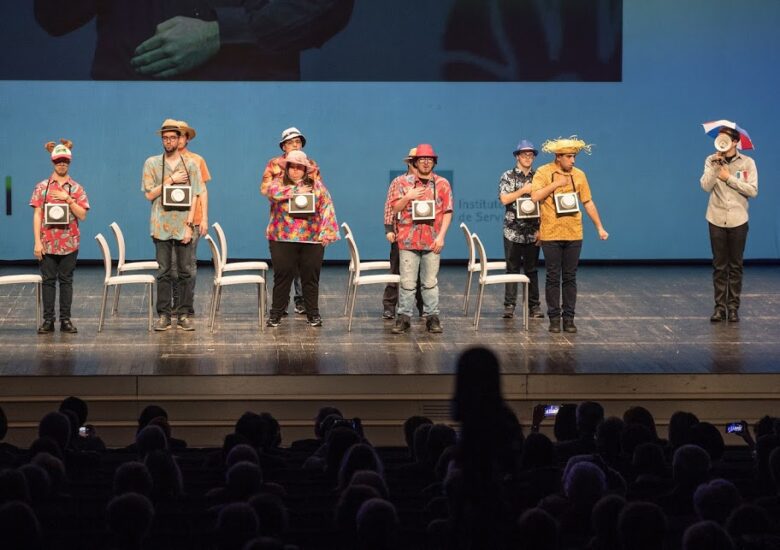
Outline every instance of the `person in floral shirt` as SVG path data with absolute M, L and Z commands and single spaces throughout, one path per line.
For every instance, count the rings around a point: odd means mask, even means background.
M 321 180 L 311 178 L 314 168 L 303 151 L 295 150 L 289 152 L 280 163 L 284 172 L 265 186 L 263 193 L 271 202 L 271 211 L 266 233 L 269 243 L 274 274 L 273 297 L 268 326 L 275 327 L 280 324 L 282 315 L 287 308 L 292 282 L 297 273 L 301 279 L 305 308 L 309 325 L 317 327 L 323 325 L 318 305 L 320 272 L 324 254 L 324 247 L 338 239 L 338 225 L 330 193 Z M 314 193 L 315 213 L 310 215 L 290 215 L 288 202 L 298 193 Z
M 43 281 L 42 294 L 44 313 L 43 323 L 38 329 L 39 334 L 54 333 L 55 313 L 56 283 L 59 279 L 59 315 L 61 332 L 70 333 L 77 333 L 77 328 L 72 324 L 71 316 L 73 272 L 75 268 L 80 242 L 79 222 L 84 220 L 90 207 L 87 195 L 82 186 L 70 177 L 69 170 L 72 157 L 72 141 L 62 139 L 60 145 L 50 141 L 44 146 L 50 152 L 54 170 L 48 178 L 36 184 L 29 205 L 34 208 L 33 217 L 34 254 L 38 260 Z M 68 224 L 45 224 L 45 207 L 48 203 L 61 205 L 69 218 Z

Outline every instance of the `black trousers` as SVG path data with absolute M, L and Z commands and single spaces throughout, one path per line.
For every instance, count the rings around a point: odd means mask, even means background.
M 271 317 L 281 317 L 288 306 L 291 286 L 296 275 L 300 276 L 303 294 L 304 305 L 308 316 L 319 315 L 318 301 L 320 273 L 324 255 L 324 246 L 319 244 L 276 241 L 269 241 L 274 278 L 272 305 L 270 313 Z
M 723 310 L 737 310 L 740 305 L 740 297 L 742 285 L 743 269 L 743 258 L 745 245 L 748 232 L 748 223 L 732 228 L 719 227 L 709 223 L 709 233 L 713 258 L 713 279 L 715 308 Z
M 540 249 L 535 243 L 525 244 L 517 243 L 504 238 L 504 248 L 507 267 L 506 272 L 510 274 L 518 274 L 522 272 L 530 279 L 528 307 L 532 309 L 540 306 L 538 275 L 537 267 Z M 504 306 L 515 306 L 517 301 L 518 283 L 506 283 L 505 290 Z
M 42 280 L 43 319 L 49 321 L 56 320 L 55 313 L 56 284 L 59 279 L 59 317 L 60 321 L 71 319 L 71 310 L 73 295 L 73 274 L 76 264 L 78 250 L 69 254 L 61 255 L 45 254 L 39 264 Z
M 383 309 L 395 311 L 398 301 L 398 284 L 394 283 L 389 283 L 385 288 L 383 296 Z M 400 257 L 397 242 L 392 242 L 390 249 L 390 272 L 393 274 L 400 274 Z M 422 315 L 423 309 L 423 304 L 421 290 L 422 286 L 418 275 L 418 281 L 416 295 L 416 304 L 419 314 Z
M 544 241 L 542 246 L 544 253 L 546 273 L 546 290 L 545 294 L 548 311 L 548 316 L 551 320 L 560 318 L 573 319 L 575 315 L 575 310 L 577 293 L 576 276 L 577 268 L 582 246 L 582 240 L 574 240 L 572 241 Z M 563 307 L 561 310 L 561 296 L 563 300 Z

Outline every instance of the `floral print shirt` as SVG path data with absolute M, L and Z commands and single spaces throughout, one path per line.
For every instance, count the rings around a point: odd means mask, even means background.
M 61 185 L 55 180 L 44 180 L 36 184 L 29 205 L 34 208 L 40 207 L 41 225 L 41 240 L 45 254 L 58 255 L 67 255 L 79 249 L 80 239 L 79 222 L 71 210 L 70 217 L 70 222 L 67 226 L 55 225 L 47 225 L 43 223 L 45 203 L 53 203 L 62 204 L 64 208 L 69 208 L 66 202 L 57 200 L 47 195 L 53 190 L 62 190 L 69 193 L 78 205 L 87 210 L 90 208 L 88 197 L 82 186 L 70 177 L 65 184 Z
M 190 179 L 193 197 L 197 196 L 203 193 L 205 189 L 200 171 L 195 161 L 191 158 L 184 158 L 180 155 L 178 163 L 172 169 L 170 164 L 166 165 L 163 173 L 164 154 L 147 158 L 144 164 L 142 178 L 142 192 L 147 193 L 160 186 L 164 177 L 176 171 L 183 162 Z M 150 235 L 157 240 L 183 240 L 185 232 L 186 224 L 189 213 L 189 209 L 167 209 L 162 206 L 162 194 L 152 201 L 150 224 Z
M 317 179 L 313 182 L 312 190 L 315 202 L 315 213 L 309 216 L 290 216 L 289 211 L 289 200 L 295 194 L 296 186 L 286 184 L 282 175 L 271 181 L 266 192 L 270 202 L 271 211 L 266 233 L 268 241 L 282 241 L 327 244 L 339 240 L 338 224 L 332 199 L 329 192 L 321 180 Z
M 446 179 L 432 173 L 430 179 L 425 183 L 416 177 L 410 179 L 398 178 L 392 199 L 393 205 L 414 187 L 424 186 L 424 192 L 420 200 L 435 200 L 435 218 L 433 223 L 416 222 L 412 221 L 412 200 L 408 203 L 405 209 L 401 211 L 397 224 L 397 242 L 400 250 L 429 251 L 433 249 L 434 242 L 441 230 L 445 213 L 453 212 L 453 198 L 450 184 Z
M 505 206 L 505 212 L 503 224 L 503 234 L 506 239 L 512 242 L 522 244 L 533 244 L 536 240 L 536 235 L 539 229 L 540 223 L 538 218 L 518 219 L 516 211 L 516 201 Z M 531 182 L 535 173 L 532 168 L 527 176 L 523 171 L 514 168 L 503 173 L 499 182 L 499 196 L 512 193 Z

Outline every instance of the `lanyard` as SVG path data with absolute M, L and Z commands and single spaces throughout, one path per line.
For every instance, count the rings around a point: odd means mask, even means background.
M 48 191 L 51 184 L 53 180 L 50 178 L 48 179 L 46 188 L 43 195 L 45 205 L 48 201 Z M 72 185 L 69 181 L 62 185 L 61 188 L 67 187 L 68 196 L 72 196 Z

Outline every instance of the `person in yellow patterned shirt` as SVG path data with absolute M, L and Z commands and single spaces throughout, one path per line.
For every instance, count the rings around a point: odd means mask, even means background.
M 546 273 L 546 286 L 545 293 L 550 323 L 549 332 L 561 333 L 561 316 L 563 320 L 563 330 L 568 333 L 577 333 L 574 321 L 577 290 L 576 274 L 583 238 L 582 215 L 579 208 L 580 203 L 593 222 L 601 240 L 606 240 L 609 235 L 603 226 L 591 193 L 587 178 L 583 171 L 574 167 L 576 156 L 582 149 L 590 153 L 590 145 L 572 135 L 572 138 L 549 140 L 543 144 L 542 151 L 555 155 L 555 160 L 539 168 L 533 178 L 531 199 L 540 203 L 540 232 L 539 237 L 544 253 Z M 561 295 L 563 304 L 561 309 Z

